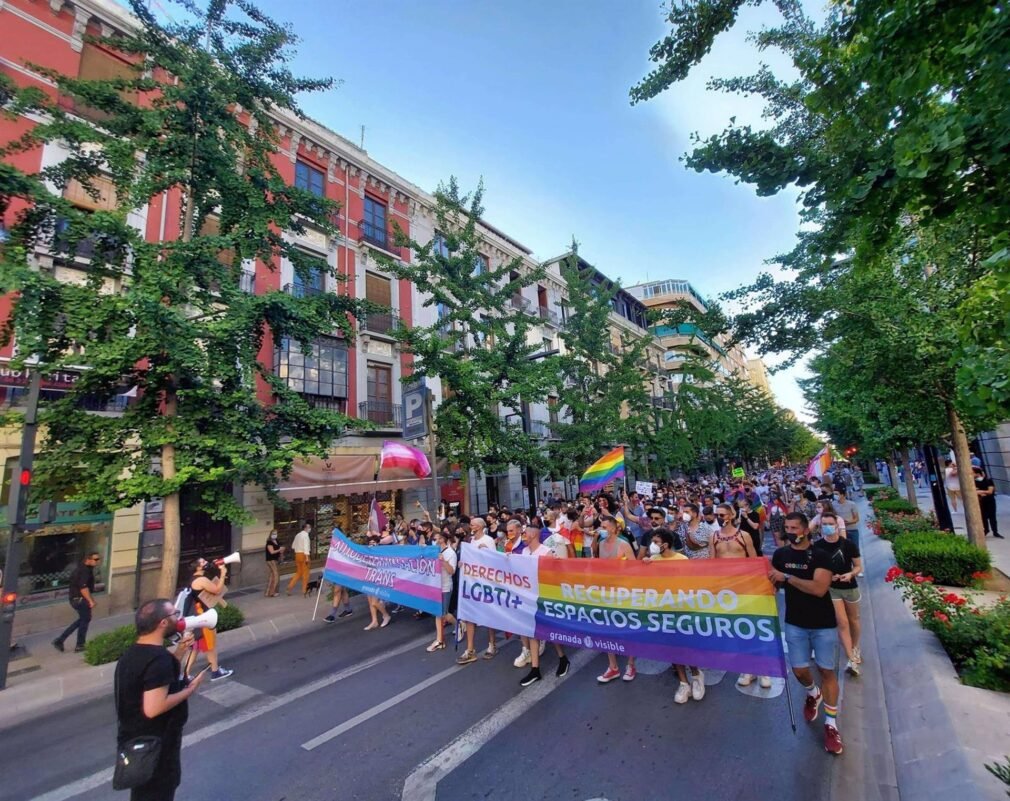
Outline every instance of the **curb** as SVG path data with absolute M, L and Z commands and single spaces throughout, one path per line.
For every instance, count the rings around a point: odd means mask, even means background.
M 868 535 L 864 551 L 870 553 L 867 588 L 871 595 L 886 709 L 900 798 L 955 798 L 959 801 L 1005 801 L 1004 789 L 985 769 L 983 764 L 1002 757 L 1002 752 L 991 750 L 1005 748 L 1010 736 L 1010 695 L 964 686 L 939 640 L 915 621 L 897 592 L 883 582 L 884 573 L 894 562 L 892 546 L 875 535 Z
M 72 706 L 112 694 L 116 662 L 111 662 L 97 666 L 84 665 L 80 670 L 69 675 L 43 677 L 7 688 L 0 693 L 0 732 L 39 717 L 50 715 Z M 252 623 L 218 634 L 219 643 L 229 657 L 252 651 L 263 645 L 287 639 L 319 624 L 300 613 L 291 612 L 266 620 Z

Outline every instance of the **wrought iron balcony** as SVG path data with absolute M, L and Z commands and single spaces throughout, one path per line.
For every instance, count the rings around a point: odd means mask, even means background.
M 400 321 L 392 312 L 376 312 L 364 316 L 360 321 L 360 329 L 374 334 L 386 335 L 392 337 Z
M 525 298 L 520 295 L 513 295 L 510 301 L 512 308 L 528 313 L 531 307 L 531 303 L 529 299 Z
M 284 292 L 298 298 L 302 298 L 315 296 L 325 294 L 325 289 L 322 287 L 307 285 L 299 283 L 290 283 L 283 286 Z
M 541 320 L 551 326 L 558 327 L 559 321 L 559 317 L 556 311 L 554 311 L 545 306 L 538 306 L 538 313 Z
M 393 230 L 380 227 L 366 220 L 362 220 L 358 222 L 359 232 L 359 241 L 378 248 L 399 259 L 403 258 L 401 248 L 395 244 L 395 235 Z
M 379 400 L 370 400 L 359 403 L 359 418 L 373 423 L 383 428 L 402 430 L 402 409 L 401 405 Z
M 669 409 L 674 409 L 674 399 L 669 396 L 653 396 L 651 399 L 651 403 L 654 408 Z

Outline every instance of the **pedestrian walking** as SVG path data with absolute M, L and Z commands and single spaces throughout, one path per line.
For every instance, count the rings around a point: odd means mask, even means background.
M 204 672 L 189 681 L 181 670 L 180 662 L 192 644 L 192 638 L 184 638 L 174 655 L 165 648 L 165 640 L 176 633 L 176 623 L 179 613 L 168 598 L 145 601 L 135 613 L 136 642 L 123 653 L 116 666 L 114 699 L 117 717 L 117 748 L 127 754 L 130 741 L 143 737 L 157 737 L 161 748 L 151 774 L 145 781 L 131 789 L 129 801 L 173 801 L 181 779 L 181 757 L 182 733 L 188 717 L 188 700 L 199 688 L 204 678 Z
M 77 619 L 68 626 L 61 635 L 51 642 L 58 651 L 63 652 L 65 640 L 76 631 L 76 641 L 75 652 L 81 652 L 85 650 L 86 639 L 89 626 L 92 619 L 92 611 L 95 605 L 93 594 L 95 589 L 94 568 L 102 561 L 99 552 L 90 552 L 71 574 L 68 598 L 70 604 L 77 614 Z
M 958 502 L 961 497 L 961 493 L 958 475 L 958 469 L 956 463 L 949 459 L 945 460 L 944 483 L 950 502 L 953 511 L 958 512 Z
M 836 670 L 838 637 L 835 609 L 829 593 L 832 579 L 832 562 L 826 551 L 811 546 L 808 519 L 801 513 L 793 512 L 786 516 L 785 531 L 789 544 L 775 551 L 768 577 L 778 588 L 785 588 L 785 637 L 788 648 L 788 657 L 794 675 L 806 692 L 804 718 L 809 724 L 816 720 L 823 702 L 825 716 L 825 751 L 837 755 L 842 753 L 843 746 L 837 723 L 839 692 Z M 816 664 L 821 682 L 818 688 L 810 667 L 811 661 Z
M 994 537 L 1002 539 L 1003 535 L 998 532 L 997 509 L 994 481 L 985 475 L 983 467 L 975 467 L 973 470 L 976 493 L 978 497 L 983 521 L 984 533 L 987 537 L 991 530 Z
M 268 573 L 268 582 L 265 594 L 266 597 L 276 597 L 279 584 L 279 571 L 278 564 L 283 555 L 285 548 L 278 543 L 278 534 L 276 529 L 272 529 L 266 541 L 264 552 L 264 556 Z
M 295 536 L 292 545 L 292 549 L 295 559 L 295 571 L 287 586 L 287 593 L 289 597 L 295 585 L 301 580 L 303 597 L 308 595 L 308 585 L 310 581 L 310 544 L 309 535 L 312 525 L 306 522 L 301 529 Z
M 860 615 L 861 596 L 856 577 L 862 575 L 862 562 L 857 539 L 841 537 L 834 515 L 826 513 L 822 516 L 821 539 L 814 543 L 813 547 L 826 553 L 831 562 L 832 579 L 829 592 L 835 611 L 839 639 L 847 657 L 846 671 L 855 676 L 860 675 L 861 654 L 860 647 L 861 624 Z

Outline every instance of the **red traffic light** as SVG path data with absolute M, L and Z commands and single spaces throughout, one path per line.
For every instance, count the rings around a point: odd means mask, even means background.
M 9 592 L 2 595 L 2 602 L 3 606 L 10 606 L 16 604 L 17 598 L 17 592 Z
M 32 476 L 32 471 L 29 469 L 21 469 L 20 476 L 19 480 L 22 487 L 26 487 L 30 485 Z

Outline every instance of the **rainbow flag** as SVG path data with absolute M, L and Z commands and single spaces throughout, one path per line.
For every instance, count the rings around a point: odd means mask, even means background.
M 815 476 L 818 478 L 822 477 L 824 473 L 828 471 L 832 463 L 832 457 L 829 445 L 825 445 L 822 449 L 811 461 L 808 466 L 805 477 L 810 478 Z
M 425 454 L 420 450 L 399 442 L 389 441 L 384 441 L 381 450 L 379 468 L 400 467 L 411 469 L 418 478 L 423 478 L 431 475 L 431 467 Z
M 625 475 L 624 456 L 624 446 L 618 446 L 601 458 L 587 469 L 580 480 L 580 492 L 587 493 L 599 492 L 609 483 L 618 479 L 623 479 Z
M 727 671 L 784 677 L 786 672 L 775 588 L 767 579 L 767 559 L 657 560 L 650 563 L 608 559 L 516 559 L 464 543 L 460 565 L 459 615 L 475 623 L 562 645 Z

